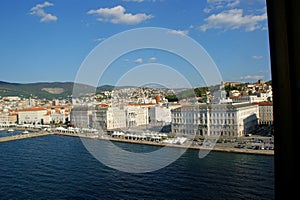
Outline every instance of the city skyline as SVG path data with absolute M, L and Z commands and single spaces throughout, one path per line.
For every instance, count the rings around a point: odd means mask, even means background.
M 185 1 L 153 0 L 89 1 L 75 0 L 71 5 L 66 1 L 38 1 L 34 0 L 17 3 L 5 0 L 1 2 L 1 19 L 0 24 L 2 31 L 0 40 L 2 44 L 0 48 L 1 56 L 1 81 L 22 83 L 45 82 L 73 82 L 80 66 L 88 54 L 100 43 L 114 35 L 127 30 L 146 27 L 159 27 L 171 29 L 170 34 L 176 34 L 190 37 L 201 45 L 208 53 L 216 64 L 224 81 L 230 81 L 253 82 L 259 79 L 270 80 L 270 67 L 266 7 L 265 1 L 257 0 L 249 2 L 242 0 L 223 0 L 191 1 L 187 5 Z M 119 65 L 113 70 L 118 71 L 123 66 L 128 69 L 144 64 L 158 63 L 185 70 L 186 63 L 182 62 L 178 65 L 170 55 L 148 50 L 124 55 L 114 63 Z M 113 84 L 108 76 L 103 84 Z

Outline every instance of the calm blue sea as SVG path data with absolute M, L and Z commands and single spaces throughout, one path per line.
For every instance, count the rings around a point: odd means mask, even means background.
M 249 155 L 229 153 L 212 152 L 203 159 L 198 159 L 198 150 L 187 150 L 183 156 L 172 164 L 158 171 L 141 174 L 131 174 L 118 171 L 105 166 L 88 153 L 79 138 L 56 136 L 42 137 L 10 142 L 0 144 L 0 199 L 232 199 L 268 199 L 274 199 L 274 157 L 269 156 Z M 139 150 L 152 152 L 160 147 L 119 143 L 118 145 L 128 150 L 135 152 Z M 104 141 L 98 141 L 100 146 Z

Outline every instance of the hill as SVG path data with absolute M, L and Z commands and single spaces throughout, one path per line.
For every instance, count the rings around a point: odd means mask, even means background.
M 51 99 L 56 98 L 67 98 L 67 97 L 72 95 L 74 84 L 73 82 L 50 82 L 30 83 L 26 84 L 16 83 L 12 83 L 0 81 L 0 95 L 1 97 L 10 96 L 16 96 L 25 97 L 27 98 L 31 96 L 39 98 Z M 76 82 L 76 86 L 82 94 L 94 93 L 95 91 L 95 87 L 83 84 L 77 84 Z M 107 85 L 103 85 L 105 86 L 101 86 L 96 89 L 97 93 L 108 90 L 112 90 L 114 86 Z

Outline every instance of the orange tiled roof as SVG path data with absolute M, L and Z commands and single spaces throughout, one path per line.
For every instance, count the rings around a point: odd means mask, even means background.
M 254 102 L 256 103 L 252 103 L 260 106 L 272 106 L 273 104 L 273 102 Z
M 30 108 L 24 108 L 21 110 L 18 111 L 20 112 L 33 111 L 42 111 L 47 109 L 40 107 L 32 107 Z
M 107 104 L 99 104 L 95 105 L 103 108 L 108 108 L 110 106 Z

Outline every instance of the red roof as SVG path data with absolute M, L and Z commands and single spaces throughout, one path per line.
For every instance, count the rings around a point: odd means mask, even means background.
M 256 103 L 252 103 L 260 106 L 273 106 L 273 102 L 254 102 Z
M 103 108 L 108 108 L 110 106 L 107 104 L 99 104 L 95 105 Z
M 45 108 L 37 107 L 33 107 L 29 108 L 25 108 L 21 110 L 18 111 L 20 112 L 33 111 L 45 111 L 46 109 Z

